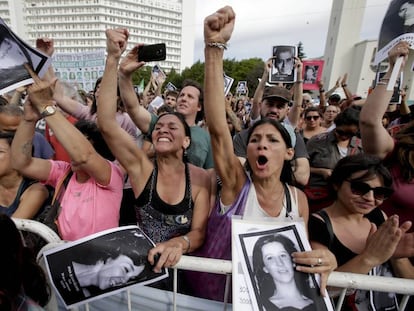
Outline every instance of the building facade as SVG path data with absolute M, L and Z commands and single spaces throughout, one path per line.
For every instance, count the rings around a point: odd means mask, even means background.
M 127 28 L 130 34 L 128 49 L 137 43 L 152 44 L 164 42 L 167 47 L 167 59 L 159 63 L 161 67 L 167 71 L 172 68 L 179 72 L 193 64 L 195 26 L 195 2 L 190 0 L 0 0 L 0 13 L 2 18 L 19 36 L 33 46 L 37 37 L 49 37 L 54 39 L 56 53 L 72 53 L 102 49 L 106 48 L 105 29 L 122 27 Z

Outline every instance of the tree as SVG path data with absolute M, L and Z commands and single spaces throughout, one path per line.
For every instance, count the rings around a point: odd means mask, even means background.
M 303 44 L 300 40 L 297 46 L 298 54 L 298 58 L 301 60 L 307 57 L 306 56 L 306 55 L 304 51 Z

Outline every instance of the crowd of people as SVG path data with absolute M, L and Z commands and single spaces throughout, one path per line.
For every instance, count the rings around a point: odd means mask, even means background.
M 414 200 L 410 193 L 414 188 L 414 121 L 403 90 L 398 110 L 390 101 L 392 94 L 386 87 L 397 58 L 403 57 L 402 71 L 409 52 L 408 42 L 399 42 L 389 53 L 390 68 L 365 100 L 355 97 L 348 88 L 346 73 L 329 91 L 319 80 L 319 104 L 314 104 L 314 95 L 303 91 L 303 65 L 298 57 L 285 57 L 286 52 L 281 46 L 265 64 L 262 77 L 251 99 L 246 85 L 243 94 L 224 93 L 223 62 L 225 49 L 234 29 L 236 17 L 231 7 L 224 7 L 206 18 L 204 23 L 205 57 L 204 87 L 191 80 L 186 80 L 179 90 L 163 89 L 165 76 L 154 74 L 142 94 L 137 94 L 132 81 L 132 75 L 146 64 L 138 59 L 139 43 L 125 55 L 129 36 L 128 29 L 106 29 L 107 53 L 104 75 L 97 79 L 93 92 L 88 96 L 83 92 L 71 92 L 71 85 L 57 78 L 51 66 L 42 80 L 26 65 L 34 81 L 30 86 L 2 97 L 0 111 L 0 211 L 1 228 L 15 235 L 16 228 L 8 223 L 7 217 L 38 219 L 50 203 L 54 191 L 59 193 L 54 229 L 64 241 L 73 241 L 103 230 L 136 223 L 157 245 L 148 252 L 148 260 L 155 272 L 175 266 L 183 254 L 231 260 L 231 219 L 233 215 L 276 222 L 301 219 L 307 231 L 312 251 L 300 251 L 282 236 L 265 236 L 257 241 L 253 255 L 254 272 L 265 310 L 281 310 L 289 306 L 296 310 L 317 310 L 314 292 L 304 292 L 297 283 L 313 274 L 321 274 L 320 295 L 325 297 L 329 273 L 336 271 L 414 278 L 412 225 Z M 223 301 L 225 292 L 225 276 L 189 271 L 180 275 L 180 291 L 194 296 Z M 32 295 L 18 266 L 6 276 L 11 281 L 16 273 L 18 283 L 0 281 L 0 304 L 16 305 L 23 301 L 45 305 L 50 290 Z M 396 310 L 398 297 L 357 291 L 349 295 L 345 308 L 363 310 L 362 304 L 373 304 L 380 310 Z M 23 265 L 21 241 L 16 236 L 14 247 L 9 239 L 6 250 L 19 259 L 16 264 Z M 292 83 L 267 85 L 273 74 L 296 75 Z M 37 48 L 49 56 L 54 52 L 53 39 L 37 39 Z M 272 272 L 270 266 L 277 264 L 285 266 L 288 275 Z M 47 123 L 44 135 L 38 132 L 36 125 L 42 119 Z M 173 285 L 168 281 L 155 284 L 158 288 L 171 289 Z M 261 281 L 270 278 L 273 287 L 262 286 Z M 344 99 L 335 91 L 341 86 L 345 95 Z M 311 75 L 309 67 L 304 74 Z

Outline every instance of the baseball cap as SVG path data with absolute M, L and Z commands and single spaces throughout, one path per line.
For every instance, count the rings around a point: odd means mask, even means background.
M 291 94 L 289 90 L 283 87 L 275 86 L 267 86 L 269 87 L 265 87 L 264 92 L 262 99 L 263 100 L 269 98 L 279 98 L 287 102 L 289 102 L 292 98 Z

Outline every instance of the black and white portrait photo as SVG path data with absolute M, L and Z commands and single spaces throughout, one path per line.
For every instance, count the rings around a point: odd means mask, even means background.
M 401 40 L 407 41 L 412 48 L 414 44 L 414 0 L 392 0 L 387 10 L 381 26 L 378 42 L 377 54 L 374 63 L 376 64 L 388 58 L 388 51 Z
M 247 85 L 247 81 L 238 81 L 238 83 L 236 89 L 236 93 L 240 95 L 244 95 L 248 93 Z
M 238 234 L 238 239 L 242 252 L 244 265 L 246 268 L 245 278 L 249 288 L 250 297 L 252 301 L 254 310 L 265 311 L 293 310 L 314 311 L 332 310 L 332 306 L 328 299 L 324 299 L 320 294 L 318 281 L 314 274 L 300 272 L 295 269 L 296 266 L 292 259 L 292 253 L 306 250 L 302 241 L 307 237 L 298 232 L 296 225 L 288 224 L 277 229 L 265 230 L 256 231 Z
M 306 65 L 304 69 L 304 79 L 303 83 L 306 84 L 315 84 L 317 81 L 318 71 L 319 67 L 318 66 Z
M 31 47 L 17 37 L 0 18 L 0 73 L 2 77 L 0 84 L 0 94 L 3 94 L 9 91 L 11 91 L 20 86 L 24 86 L 33 82 L 29 74 L 24 66 L 26 64 L 33 68 L 34 71 L 41 76 L 44 74 L 50 61 L 49 58 Z
M 120 291 L 134 284 L 149 284 L 168 276 L 168 272 L 165 268 L 161 273 L 155 273 L 147 260 L 148 251 L 155 246 L 137 226 L 128 226 L 107 230 L 74 242 L 66 243 L 62 246 L 45 252 L 45 258 L 48 272 L 55 288 L 67 307 L 73 306 L 97 299 Z
M 296 53 L 296 46 L 282 46 L 274 46 L 272 49 L 273 65 L 271 70 L 269 73 L 269 82 L 272 83 L 284 82 L 285 83 L 293 83 L 296 79 L 295 61 Z

